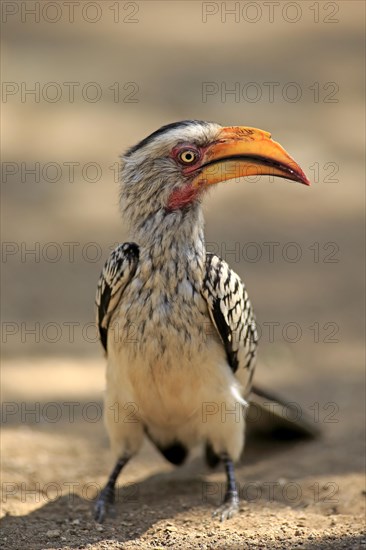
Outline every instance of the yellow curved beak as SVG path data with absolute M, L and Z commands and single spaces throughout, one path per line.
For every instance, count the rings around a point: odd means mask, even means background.
M 221 131 L 217 140 L 207 148 L 197 175 L 193 180 L 192 184 L 193 188 L 210 185 L 227 180 L 256 175 L 267 175 L 276 176 L 299 182 L 306 185 L 310 185 L 309 180 L 296 162 L 290 156 L 280 144 L 272 140 L 268 132 L 254 128 L 237 126 L 239 127 L 226 127 Z

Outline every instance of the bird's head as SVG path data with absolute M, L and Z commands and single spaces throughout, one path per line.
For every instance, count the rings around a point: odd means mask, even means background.
M 141 225 L 148 218 L 155 214 L 160 217 L 176 215 L 180 216 L 189 209 L 194 210 L 199 203 L 205 191 L 214 184 L 224 181 L 252 175 L 273 175 L 309 185 L 309 181 L 299 166 L 279 144 L 273 140 L 268 132 L 253 128 L 241 126 L 223 127 L 216 123 L 192 120 L 170 124 L 159 129 L 128 150 L 122 158 L 121 179 L 121 196 L 122 208 L 133 225 Z

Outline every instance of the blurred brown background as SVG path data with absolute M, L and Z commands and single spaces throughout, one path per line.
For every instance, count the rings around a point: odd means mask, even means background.
M 205 202 L 207 248 L 222 255 L 246 281 L 262 333 L 257 380 L 300 403 L 309 414 L 317 402 L 326 440 L 306 449 L 310 457 L 321 452 L 319 475 L 350 487 L 340 476 L 362 472 L 364 293 L 364 2 L 355 1 L 321 2 L 84 2 L 2 2 L 2 131 L 2 275 L 2 322 L 3 396 L 6 402 L 102 399 L 104 360 L 92 326 L 95 286 L 104 261 L 113 246 L 128 237 L 118 212 L 118 185 L 115 174 L 119 153 L 165 123 L 188 118 L 213 120 L 225 125 L 248 125 L 268 130 L 300 164 L 314 185 L 308 189 L 282 179 L 223 183 L 212 192 Z M 70 438 L 85 462 L 85 431 L 103 441 L 103 466 L 84 465 L 87 477 L 102 482 L 108 463 L 102 426 L 78 425 L 17 422 L 8 414 L 9 425 L 4 432 L 4 448 L 10 452 L 5 468 L 10 480 L 34 482 L 41 476 L 38 459 L 55 447 L 53 436 Z M 7 512 L 20 515 L 41 506 L 21 501 L 18 494 L 4 505 Z M 358 476 L 347 504 L 340 513 L 361 515 Z M 30 464 L 27 430 L 32 429 L 34 469 L 24 474 L 24 461 Z M 130 473 L 131 479 L 145 478 L 150 471 L 144 461 Z M 328 402 L 336 403 L 336 423 L 326 423 Z M 49 479 L 62 479 L 63 472 L 51 471 Z M 258 471 L 243 468 L 244 476 L 257 476 Z M 168 468 L 154 455 L 158 470 Z M 14 449 L 14 437 L 24 441 Z M 59 449 L 56 460 L 65 461 Z M 14 475 L 14 458 L 20 466 Z M 304 476 L 313 476 L 312 468 Z

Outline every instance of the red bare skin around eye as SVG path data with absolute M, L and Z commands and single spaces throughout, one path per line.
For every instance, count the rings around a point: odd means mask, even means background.
M 188 178 L 189 174 L 195 171 L 200 165 L 204 150 L 188 144 L 184 144 L 173 148 L 171 152 L 171 156 L 181 167 L 182 175 L 187 177 L 187 182 L 185 187 L 176 190 L 170 195 L 167 206 L 169 210 L 177 210 L 189 205 L 196 199 L 200 192 L 197 188 L 193 189 Z M 197 151 L 197 161 L 186 166 L 182 165 L 179 161 L 179 154 L 188 148 Z
M 190 204 L 195 200 L 199 193 L 199 189 L 193 189 L 191 185 L 187 184 L 186 186 L 180 189 L 175 190 L 170 196 L 168 202 L 168 210 L 177 210 L 182 208 Z

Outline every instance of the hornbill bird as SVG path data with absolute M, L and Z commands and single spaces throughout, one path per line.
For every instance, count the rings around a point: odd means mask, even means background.
M 122 468 L 139 449 L 145 434 L 171 463 L 179 465 L 183 462 L 192 446 L 200 442 L 206 444 L 206 457 L 209 464 L 224 463 L 227 479 L 227 488 L 223 504 L 216 513 L 221 520 L 231 517 L 238 509 L 238 498 L 233 465 L 243 450 L 246 420 L 244 412 L 248 403 L 257 393 L 251 392 L 258 339 L 254 314 L 244 284 L 223 259 L 205 250 L 201 201 L 212 184 L 231 179 L 260 174 L 277 176 L 309 185 L 306 175 L 281 146 L 273 140 L 268 132 L 244 126 L 224 127 L 216 123 L 194 120 L 187 120 L 163 126 L 131 148 L 122 156 L 120 179 L 121 214 L 129 223 L 131 241 L 120 245 L 112 252 L 103 269 L 98 286 L 96 300 L 99 335 L 107 356 L 105 420 L 116 462 L 112 472 L 96 503 L 95 518 L 101 522 L 114 499 L 115 483 Z M 243 415 L 229 414 L 239 406 Z

